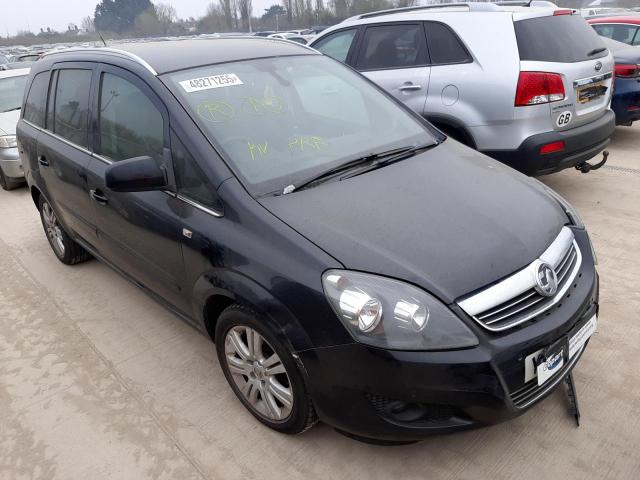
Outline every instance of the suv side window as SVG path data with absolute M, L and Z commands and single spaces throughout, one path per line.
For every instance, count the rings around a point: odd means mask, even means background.
M 88 147 L 88 133 L 89 99 L 92 75 L 92 71 L 83 69 L 63 69 L 58 71 L 58 78 L 56 90 L 53 117 L 53 132 L 75 144 L 84 147 Z
M 427 65 L 427 51 L 424 30 L 420 24 L 393 24 L 379 26 L 367 27 L 356 65 L 359 70 L 372 70 L 390 68 L 406 68 Z
M 44 127 L 45 109 L 45 99 L 47 95 L 49 75 L 49 72 L 41 72 L 35 76 L 31 84 L 24 108 L 24 114 L 23 118 L 28 121 L 39 127 Z
M 425 22 L 428 46 L 432 64 L 448 64 L 467 63 L 472 61 L 470 54 L 455 33 L 447 26 L 443 24 L 435 22 Z
M 355 37 L 357 30 L 354 28 L 333 33 L 328 35 L 315 44 L 312 47 L 331 57 L 344 63 L 346 60 L 351 46 Z
M 208 181 L 206 177 L 184 145 L 173 131 L 171 133 L 171 143 L 173 166 L 178 193 L 195 201 L 205 206 L 218 207 L 217 197 L 215 191 Z
M 147 96 L 136 86 L 124 78 L 105 72 L 101 77 L 99 99 L 99 116 L 98 123 L 99 145 L 97 149 L 98 153 L 114 161 L 118 161 L 140 156 L 149 156 L 155 159 L 160 163 L 162 159 L 164 140 L 164 120 L 161 113 Z

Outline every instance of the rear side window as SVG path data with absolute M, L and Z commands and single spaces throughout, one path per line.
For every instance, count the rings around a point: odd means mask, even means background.
M 53 120 L 53 132 L 79 146 L 88 147 L 88 123 L 89 101 L 92 74 L 92 70 L 74 69 L 64 69 L 59 71 L 55 97 Z
M 45 108 L 45 99 L 47 95 L 49 77 L 48 72 L 41 72 L 35 76 L 31 84 L 24 108 L 24 119 L 39 127 L 44 126 Z M 27 77 L 18 77 L 25 81 Z M 23 89 L 19 94 L 23 95 Z
M 455 33 L 447 26 L 443 24 L 434 22 L 427 22 L 425 25 L 426 29 L 429 52 L 432 64 L 454 64 L 471 62 L 472 58 L 467 50 Z
M 344 63 L 346 60 L 352 43 L 356 34 L 356 29 L 348 29 L 328 35 L 312 46 L 314 48 L 331 57 Z
M 423 29 L 421 25 L 398 24 L 390 25 L 367 27 L 356 65 L 358 69 L 367 70 L 390 68 L 405 68 L 423 65 L 427 64 L 426 43 Z
M 583 17 L 576 15 L 560 15 L 540 17 L 514 22 L 516 36 L 521 60 L 526 61 L 536 61 L 569 63 L 580 62 L 605 57 L 608 53 L 607 49 L 601 50 L 605 45 L 598 35 L 586 22 Z
M 638 27 L 633 25 L 627 25 L 621 24 L 617 25 L 611 24 L 604 24 L 602 25 L 594 25 L 593 27 L 599 35 L 621 42 L 632 45 L 637 45 L 640 41 L 637 34 Z M 637 41 L 634 43 L 634 38 Z
M 161 163 L 164 140 L 164 121 L 160 112 L 146 95 L 139 88 L 129 81 L 115 75 L 104 73 L 101 80 L 99 110 L 99 135 L 100 141 L 98 152 L 108 158 L 117 161 L 140 156 L 150 156 Z

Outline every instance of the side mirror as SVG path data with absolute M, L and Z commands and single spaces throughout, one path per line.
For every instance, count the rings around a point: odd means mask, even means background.
M 155 160 L 148 156 L 141 156 L 132 158 L 115 163 L 107 169 L 105 173 L 106 187 L 115 192 L 136 192 L 162 190 L 166 189 L 168 186 L 167 176 L 164 170 L 160 168 Z

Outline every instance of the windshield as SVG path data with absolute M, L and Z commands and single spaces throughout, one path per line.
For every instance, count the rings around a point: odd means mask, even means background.
M 354 72 L 336 61 L 320 55 L 302 55 L 233 62 L 169 74 L 170 83 L 182 102 L 213 142 L 222 149 L 231 167 L 255 196 L 282 190 L 286 186 L 360 156 L 405 146 L 437 143 L 434 135 L 422 124 Z
M 0 78 L 0 112 L 4 112 L 22 107 L 21 106 L 27 78 L 26 74 L 21 76 L 18 76 L 6 78 Z

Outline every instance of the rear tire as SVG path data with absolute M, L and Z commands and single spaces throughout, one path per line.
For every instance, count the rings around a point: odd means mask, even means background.
M 288 348 L 260 321 L 257 313 L 235 303 L 223 311 L 218 320 L 215 333 L 217 355 L 224 374 L 233 391 L 246 408 L 262 423 L 279 432 L 290 434 L 299 434 L 312 427 L 317 421 L 317 416 L 302 375 Z
M 84 262 L 90 259 L 91 255 L 82 247 L 71 238 L 58 221 L 58 217 L 49 203 L 41 196 L 39 200 L 39 208 L 42 224 L 49 243 L 58 260 L 67 265 L 72 265 Z
M 0 169 L 0 187 L 4 190 L 8 191 L 13 190 L 23 185 L 24 181 L 20 179 L 15 179 L 5 176 L 1 168 Z

